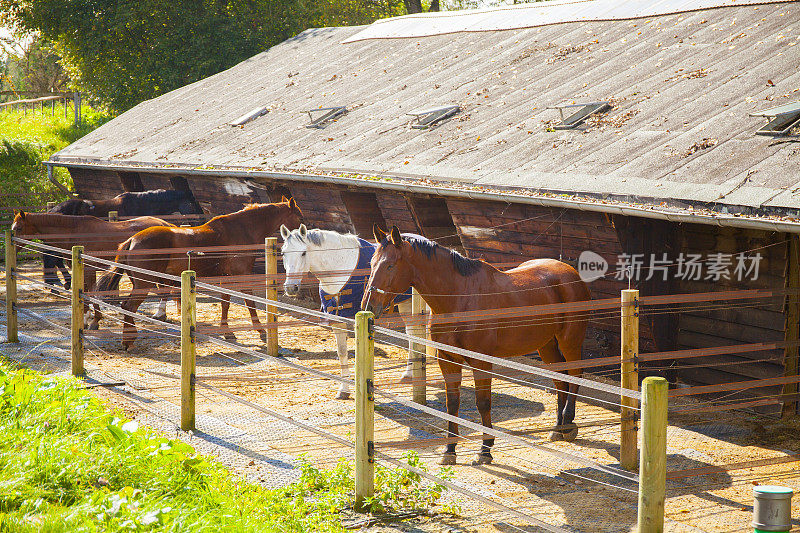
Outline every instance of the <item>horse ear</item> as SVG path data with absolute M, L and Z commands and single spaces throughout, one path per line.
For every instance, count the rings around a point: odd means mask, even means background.
M 387 233 L 380 228 L 377 223 L 373 223 L 373 235 L 377 243 L 380 243 L 387 234 Z
M 306 228 L 305 224 L 301 224 L 299 228 L 299 233 L 301 237 L 301 238 L 305 239 L 307 235 L 307 226 Z
M 26 216 L 26 212 L 22 210 L 21 209 L 18 213 L 20 219 L 24 220 Z
M 284 225 L 282 224 L 280 228 L 280 234 L 284 241 L 287 240 L 290 234 L 290 230 Z
M 288 201 L 289 207 L 290 209 L 295 210 L 293 209 L 298 209 L 297 205 L 293 197 L 291 197 L 286 201 Z
M 399 230 L 397 226 L 393 226 L 391 233 L 391 241 L 396 247 L 400 247 L 402 244 L 402 238 Z
M 281 203 L 285 203 L 289 202 L 289 199 L 284 195 L 282 195 L 281 202 Z

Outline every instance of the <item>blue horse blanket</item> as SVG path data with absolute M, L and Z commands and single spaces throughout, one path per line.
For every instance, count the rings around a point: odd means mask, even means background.
M 371 259 L 376 250 L 376 246 L 363 239 L 359 238 L 359 256 L 355 271 L 347 282 L 337 294 L 329 294 L 320 289 L 321 311 L 331 314 L 348 318 L 354 318 L 356 313 L 360 310 L 360 306 L 369 277 Z M 394 299 L 395 304 L 405 301 L 411 297 L 411 288 Z

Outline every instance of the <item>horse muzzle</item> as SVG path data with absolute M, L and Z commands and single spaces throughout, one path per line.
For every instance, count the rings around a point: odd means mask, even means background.
M 292 297 L 297 297 L 300 292 L 300 285 L 296 283 L 290 284 L 284 284 L 284 291 L 285 295 Z

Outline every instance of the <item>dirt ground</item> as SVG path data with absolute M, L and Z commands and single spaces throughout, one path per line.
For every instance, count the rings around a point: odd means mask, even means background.
M 800 451 L 800 420 L 781 421 L 744 411 L 670 415 L 668 443 L 667 531 L 749 532 L 752 518 L 753 484 L 781 484 L 800 492 L 800 463 L 784 459 Z M 198 414 L 252 436 L 266 455 L 296 458 L 302 455 L 324 468 L 352 455 L 351 449 L 270 416 L 256 407 L 270 409 L 348 440 L 353 441 L 354 401 L 336 399 L 337 384 L 287 367 L 275 361 L 203 343 L 197 347 Z M 458 463 L 454 468 L 455 482 L 546 523 L 571 531 L 634 531 L 636 520 L 635 483 L 597 470 L 584 463 L 499 440 L 493 450 L 494 464 L 474 467 L 470 463 L 481 441 L 469 440 L 458 447 Z M 86 365 L 107 376 L 123 376 L 127 388 L 98 387 L 103 397 L 132 415 L 152 419 L 147 401 L 179 406 L 180 348 L 173 331 L 147 325 L 129 353 L 122 350 L 117 336 L 119 315 L 111 315 L 88 339 Z M 589 397 L 578 402 L 576 422 L 586 423 L 575 442 L 547 442 L 546 428 L 554 424 L 555 396 L 547 391 L 504 380 L 494 380 L 493 421 L 499 430 L 523 432 L 532 442 L 603 465 L 619 466 L 619 417 L 612 407 Z M 432 473 L 444 446 L 426 446 L 425 440 L 444 436 L 445 422 L 378 396 L 375 421 L 376 449 L 397 458 L 410 448 L 416 449 Z M 451 496 L 460 504 L 462 519 L 447 520 L 440 517 L 417 518 L 397 527 L 373 526 L 372 531 L 540 531 L 517 518 L 461 496 Z M 283 360 L 337 375 L 340 371 L 332 332 L 315 326 L 281 327 L 279 336 Z M 410 399 L 411 387 L 397 382 L 407 353 L 400 342 L 377 338 L 376 343 L 376 388 Z M 20 282 L 20 306 L 42 314 L 56 324 L 68 325 L 69 311 L 64 299 L 53 297 L 30 283 Z M 261 352 L 264 346 L 255 332 L 243 328 L 250 320 L 244 306 L 231 306 L 231 321 L 239 343 Z M 218 323 L 219 307 L 212 295 L 198 295 L 198 331 Z M 445 402 L 438 365 L 428 363 L 428 405 L 441 411 Z M 65 335 L 54 327 L 20 314 L 20 332 L 42 338 Z M 258 461 L 231 461 L 231 467 L 254 480 L 269 483 L 270 472 Z M 461 416 L 478 422 L 471 377 L 467 370 L 463 384 Z M 800 495 L 793 500 L 793 531 L 800 531 Z M 47 358 L 33 350 L 24 355 L 32 366 L 47 364 Z M 220 390 L 252 402 L 255 407 L 230 400 Z M 173 302 L 167 312 L 173 325 L 179 319 Z M 156 306 L 148 301 L 141 310 L 151 315 Z M 25 275 L 36 276 L 36 265 L 27 265 Z M 462 434 L 475 438 L 474 431 L 462 428 Z M 292 317 L 281 317 L 283 323 L 297 320 Z

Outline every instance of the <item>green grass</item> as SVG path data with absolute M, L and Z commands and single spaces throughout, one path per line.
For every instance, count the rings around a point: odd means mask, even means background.
M 270 490 L 243 481 L 221 466 L 196 453 L 187 443 L 163 437 L 106 409 L 93 394 L 81 388 L 81 381 L 49 377 L 0 362 L 0 531 L 230 531 L 331 532 L 342 531 L 340 511 L 351 506 L 354 492 L 352 465 L 344 461 L 328 472 L 303 463 L 299 482 L 282 489 Z M 419 476 L 407 470 L 378 467 L 376 475 L 376 497 L 371 503 L 374 512 L 435 507 L 444 489 L 438 485 L 423 485 Z M 410 453 L 409 463 L 420 467 L 419 457 Z

